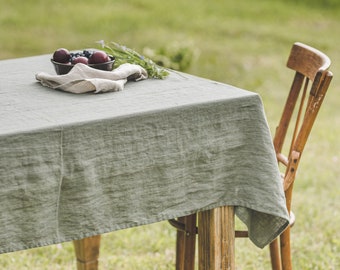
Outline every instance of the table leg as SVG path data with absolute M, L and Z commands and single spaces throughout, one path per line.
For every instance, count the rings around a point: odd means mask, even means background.
M 77 261 L 77 270 L 97 270 L 98 268 L 98 263 L 100 244 L 101 235 L 97 235 L 95 236 L 86 238 L 79 240 L 74 240 L 73 242 L 75 250 Z
M 235 224 L 234 210 L 234 206 L 225 206 L 211 210 L 200 212 L 198 215 L 198 241 L 199 245 L 198 249 L 199 257 L 199 270 L 235 270 L 235 235 L 234 228 Z

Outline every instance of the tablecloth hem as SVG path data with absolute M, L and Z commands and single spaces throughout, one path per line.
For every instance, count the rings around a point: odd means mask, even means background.
M 108 233 L 124 229 L 127 229 L 139 226 L 142 226 L 165 221 L 176 218 L 193 214 L 198 212 L 205 211 L 224 206 L 233 204 L 220 203 L 218 204 L 210 205 L 197 210 L 185 211 L 179 213 L 175 215 L 161 215 L 151 218 L 146 219 L 143 221 L 133 222 L 121 224 L 113 224 L 109 226 L 96 230 L 91 229 L 91 231 L 82 233 L 75 236 L 61 237 L 57 237 L 51 241 L 35 241 L 28 244 L 22 245 L 18 245 L 14 248 L 6 248 L 4 249 L 0 248 L 0 254 L 35 248 L 37 248 L 60 243 L 73 241 L 74 240 L 78 240 L 89 237 Z M 258 248 L 263 248 L 275 239 L 288 226 L 289 222 L 287 218 L 274 215 L 276 217 L 283 220 L 282 224 L 279 229 L 274 229 L 274 233 L 266 237 L 266 241 L 259 241 L 254 237 L 250 234 L 249 238 Z M 236 208 L 241 207 L 246 208 L 257 211 L 258 210 L 240 205 L 234 205 Z M 63 234 L 62 232 L 59 232 L 59 236 Z M 240 217 L 236 214 L 241 220 L 242 222 L 242 217 Z

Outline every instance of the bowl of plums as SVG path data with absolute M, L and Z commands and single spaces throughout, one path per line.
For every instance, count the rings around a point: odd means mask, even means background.
M 70 51 L 64 48 L 58 48 L 53 54 L 51 61 L 54 66 L 55 70 L 58 75 L 62 75 L 66 74 L 78 63 L 82 63 L 96 69 L 108 71 L 112 71 L 115 59 L 113 56 L 109 55 L 105 52 L 100 50 L 87 49 L 79 51 Z

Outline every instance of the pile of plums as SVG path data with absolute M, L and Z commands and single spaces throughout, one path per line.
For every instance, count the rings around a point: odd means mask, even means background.
M 79 63 L 88 64 L 100 64 L 111 61 L 111 60 L 108 54 L 103 51 L 98 50 L 96 51 L 89 50 L 85 50 L 77 52 L 71 52 L 68 50 L 64 48 L 58 48 L 53 54 L 53 60 L 56 62 L 66 64 L 75 64 Z

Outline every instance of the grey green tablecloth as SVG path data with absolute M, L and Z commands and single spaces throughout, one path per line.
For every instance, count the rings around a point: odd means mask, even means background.
M 64 242 L 135 226 L 148 224 L 226 205 L 234 205 L 237 216 L 249 227 L 251 240 L 259 247 L 263 247 L 276 237 L 288 224 L 288 216 L 285 206 L 284 197 L 270 135 L 260 97 L 256 94 L 227 85 L 185 74 L 172 72 L 166 80 L 148 80 L 137 82 L 128 82 L 123 91 L 101 94 L 73 94 L 47 88 L 35 81 L 35 73 L 42 71 L 54 73 L 48 55 L 26 58 L 0 61 L 0 253 L 8 252 Z

